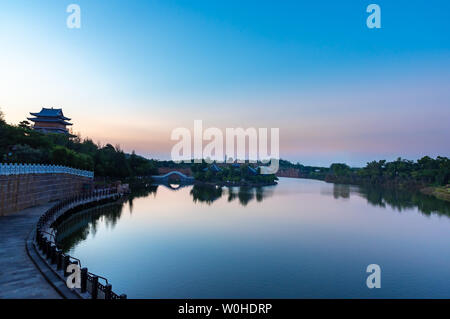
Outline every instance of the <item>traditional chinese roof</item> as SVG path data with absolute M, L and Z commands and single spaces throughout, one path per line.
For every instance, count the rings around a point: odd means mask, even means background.
M 42 110 L 38 113 L 29 113 L 32 115 L 37 117 L 54 118 L 58 118 L 69 121 L 72 119 L 65 117 L 62 111 L 62 109 L 48 108 L 42 108 Z
M 59 128 L 35 128 L 35 130 L 44 133 L 58 133 L 69 134 L 67 130 Z
M 48 108 L 44 108 L 38 113 L 29 113 L 35 117 L 29 118 L 27 119 L 35 123 L 34 124 L 33 129 L 40 132 L 45 133 L 59 133 L 70 134 L 65 127 L 73 124 L 67 121 L 72 120 L 64 116 L 62 109 Z M 58 123 L 60 125 L 54 125 Z
M 73 124 L 66 121 L 62 119 L 56 118 L 42 118 L 36 117 L 38 118 L 26 118 L 29 120 L 34 122 L 53 123 L 57 123 L 65 125 L 73 125 Z
M 254 168 L 250 166 L 248 166 L 248 169 L 251 174 L 255 175 L 259 174 L 258 173 L 257 169 Z
M 210 168 L 211 171 L 216 172 L 222 171 L 222 169 L 215 164 L 212 164 Z
M 213 172 L 217 172 L 215 173 L 222 171 L 222 169 L 215 164 L 213 164 L 209 167 L 207 167 L 202 170 L 205 172 L 207 172 L 209 170 Z

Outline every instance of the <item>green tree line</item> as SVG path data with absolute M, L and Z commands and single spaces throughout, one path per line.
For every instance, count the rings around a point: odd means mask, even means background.
M 4 163 L 32 163 L 62 165 L 85 170 L 94 170 L 96 176 L 115 177 L 120 178 L 152 175 L 156 173 L 156 168 L 155 161 L 146 159 L 133 153 L 127 154 L 121 150 L 119 146 L 113 146 L 109 143 L 104 146 L 94 143 L 90 138 L 81 139 L 80 137 L 76 137 L 60 134 L 44 134 L 34 131 L 25 125 L 16 126 L 5 123 L 3 116 L 0 109 L 0 161 Z
M 211 165 L 208 165 L 203 159 L 202 163 L 195 163 L 191 164 L 191 170 L 195 179 L 200 181 L 207 182 L 215 182 L 234 183 L 247 182 L 255 184 L 269 184 L 274 182 L 278 179 L 274 174 L 262 175 L 258 173 L 260 173 L 259 168 L 255 168 L 257 173 L 256 174 L 252 174 L 248 167 L 252 167 L 248 163 L 242 164 L 238 167 L 234 167 L 231 165 L 220 165 L 220 171 L 215 171 L 211 170 Z
M 449 184 L 450 172 L 450 159 L 446 157 L 438 156 L 434 159 L 428 156 L 424 156 L 416 161 L 398 158 L 394 161 L 381 160 L 368 162 L 364 168 L 353 168 L 344 163 L 333 163 L 329 168 L 305 166 L 298 163 L 296 164 L 281 160 L 280 165 L 281 169 L 286 168 L 296 168 L 299 172 L 299 177 L 320 179 L 332 182 L 342 183 L 359 184 L 386 185 L 425 186 L 425 185 L 442 186 Z

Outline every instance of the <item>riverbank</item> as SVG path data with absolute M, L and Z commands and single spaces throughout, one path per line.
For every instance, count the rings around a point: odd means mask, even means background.
M 328 177 L 323 180 L 331 183 L 343 184 L 347 184 L 361 186 L 372 187 L 374 186 L 383 188 L 389 190 L 389 189 L 405 191 L 419 192 L 426 195 L 431 196 L 444 201 L 450 202 L 450 186 L 428 186 L 423 183 L 419 183 L 415 181 L 409 181 L 401 180 L 403 181 L 390 180 L 380 183 L 372 183 L 364 179 L 358 180 L 346 178 L 341 179 L 339 178 L 332 178 Z
M 194 185 L 204 186 L 221 187 L 254 187 L 273 186 L 279 184 L 275 181 L 271 182 L 266 182 L 256 183 L 247 181 L 231 182 L 232 181 L 226 182 L 227 181 L 210 182 L 196 181 L 195 180 Z
M 316 179 L 338 184 L 347 184 L 368 187 L 379 187 L 387 189 L 402 190 L 417 192 L 434 196 L 439 199 L 448 201 L 448 185 L 450 182 L 450 158 L 439 156 L 432 158 L 428 156 L 415 160 L 410 160 L 399 158 L 393 161 L 380 160 L 368 162 L 365 167 L 351 167 L 344 163 L 334 163 L 327 167 L 323 167 L 305 166 L 298 163 L 294 164 L 288 161 L 280 160 L 280 168 L 276 175 L 280 177 L 294 177 Z
M 424 194 L 428 195 L 433 196 L 441 200 L 447 201 L 450 202 L 450 185 L 446 185 L 448 186 L 438 187 L 430 187 L 422 188 L 420 191 Z
M 432 196 L 440 200 L 450 202 L 450 185 L 444 186 L 431 186 L 412 180 L 397 180 L 395 179 L 377 183 L 372 183 L 364 179 L 354 179 L 346 177 L 342 178 L 330 176 L 324 179 L 327 182 L 341 184 L 347 184 L 361 186 L 373 186 L 380 187 L 386 189 L 402 190 L 407 191 L 419 192 L 426 195 Z
M 363 187 L 378 188 L 378 189 L 398 191 L 406 191 L 416 193 L 416 192 L 436 198 L 443 201 L 450 202 L 450 185 L 444 186 L 431 186 L 412 180 L 398 180 L 394 179 L 390 180 L 373 182 L 360 178 L 356 178 L 353 176 L 341 176 L 329 175 L 309 177 L 307 176 L 297 176 L 278 176 L 280 177 L 304 179 L 319 180 L 334 184 L 353 185 Z

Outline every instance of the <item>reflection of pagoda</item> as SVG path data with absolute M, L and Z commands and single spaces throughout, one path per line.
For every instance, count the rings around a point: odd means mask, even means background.
M 33 129 L 40 132 L 45 133 L 58 133 L 69 134 L 69 133 L 66 127 L 73 124 L 66 122 L 72 120 L 63 115 L 62 109 L 47 108 L 43 108 L 39 113 L 29 113 L 36 117 L 32 118 L 27 118 L 31 121 L 34 122 Z

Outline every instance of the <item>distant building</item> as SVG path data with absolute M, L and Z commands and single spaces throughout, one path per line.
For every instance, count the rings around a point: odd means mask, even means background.
M 218 172 L 222 171 L 222 169 L 215 164 L 212 164 L 210 168 L 210 170 L 217 173 Z
M 66 127 L 72 125 L 72 123 L 68 123 L 71 119 L 64 116 L 62 109 L 47 108 L 43 108 L 39 113 L 29 113 L 35 117 L 27 119 L 34 123 L 33 128 L 35 130 L 44 133 L 54 133 L 69 134 L 69 133 Z
M 203 172 L 211 171 L 212 172 L 217 173 L 223 170 L 219 167 L 218 167 L 215 163 L 210 166 L 203 169 Z
M 251 175 L 258 175 L 258 170 L 250 166 L 248 166 L 248 170 Z
M 270 167 L 268 166 L 259 166 L 259 170 L 261 175 L 267 175 L 274 174 L 274 173 Z

